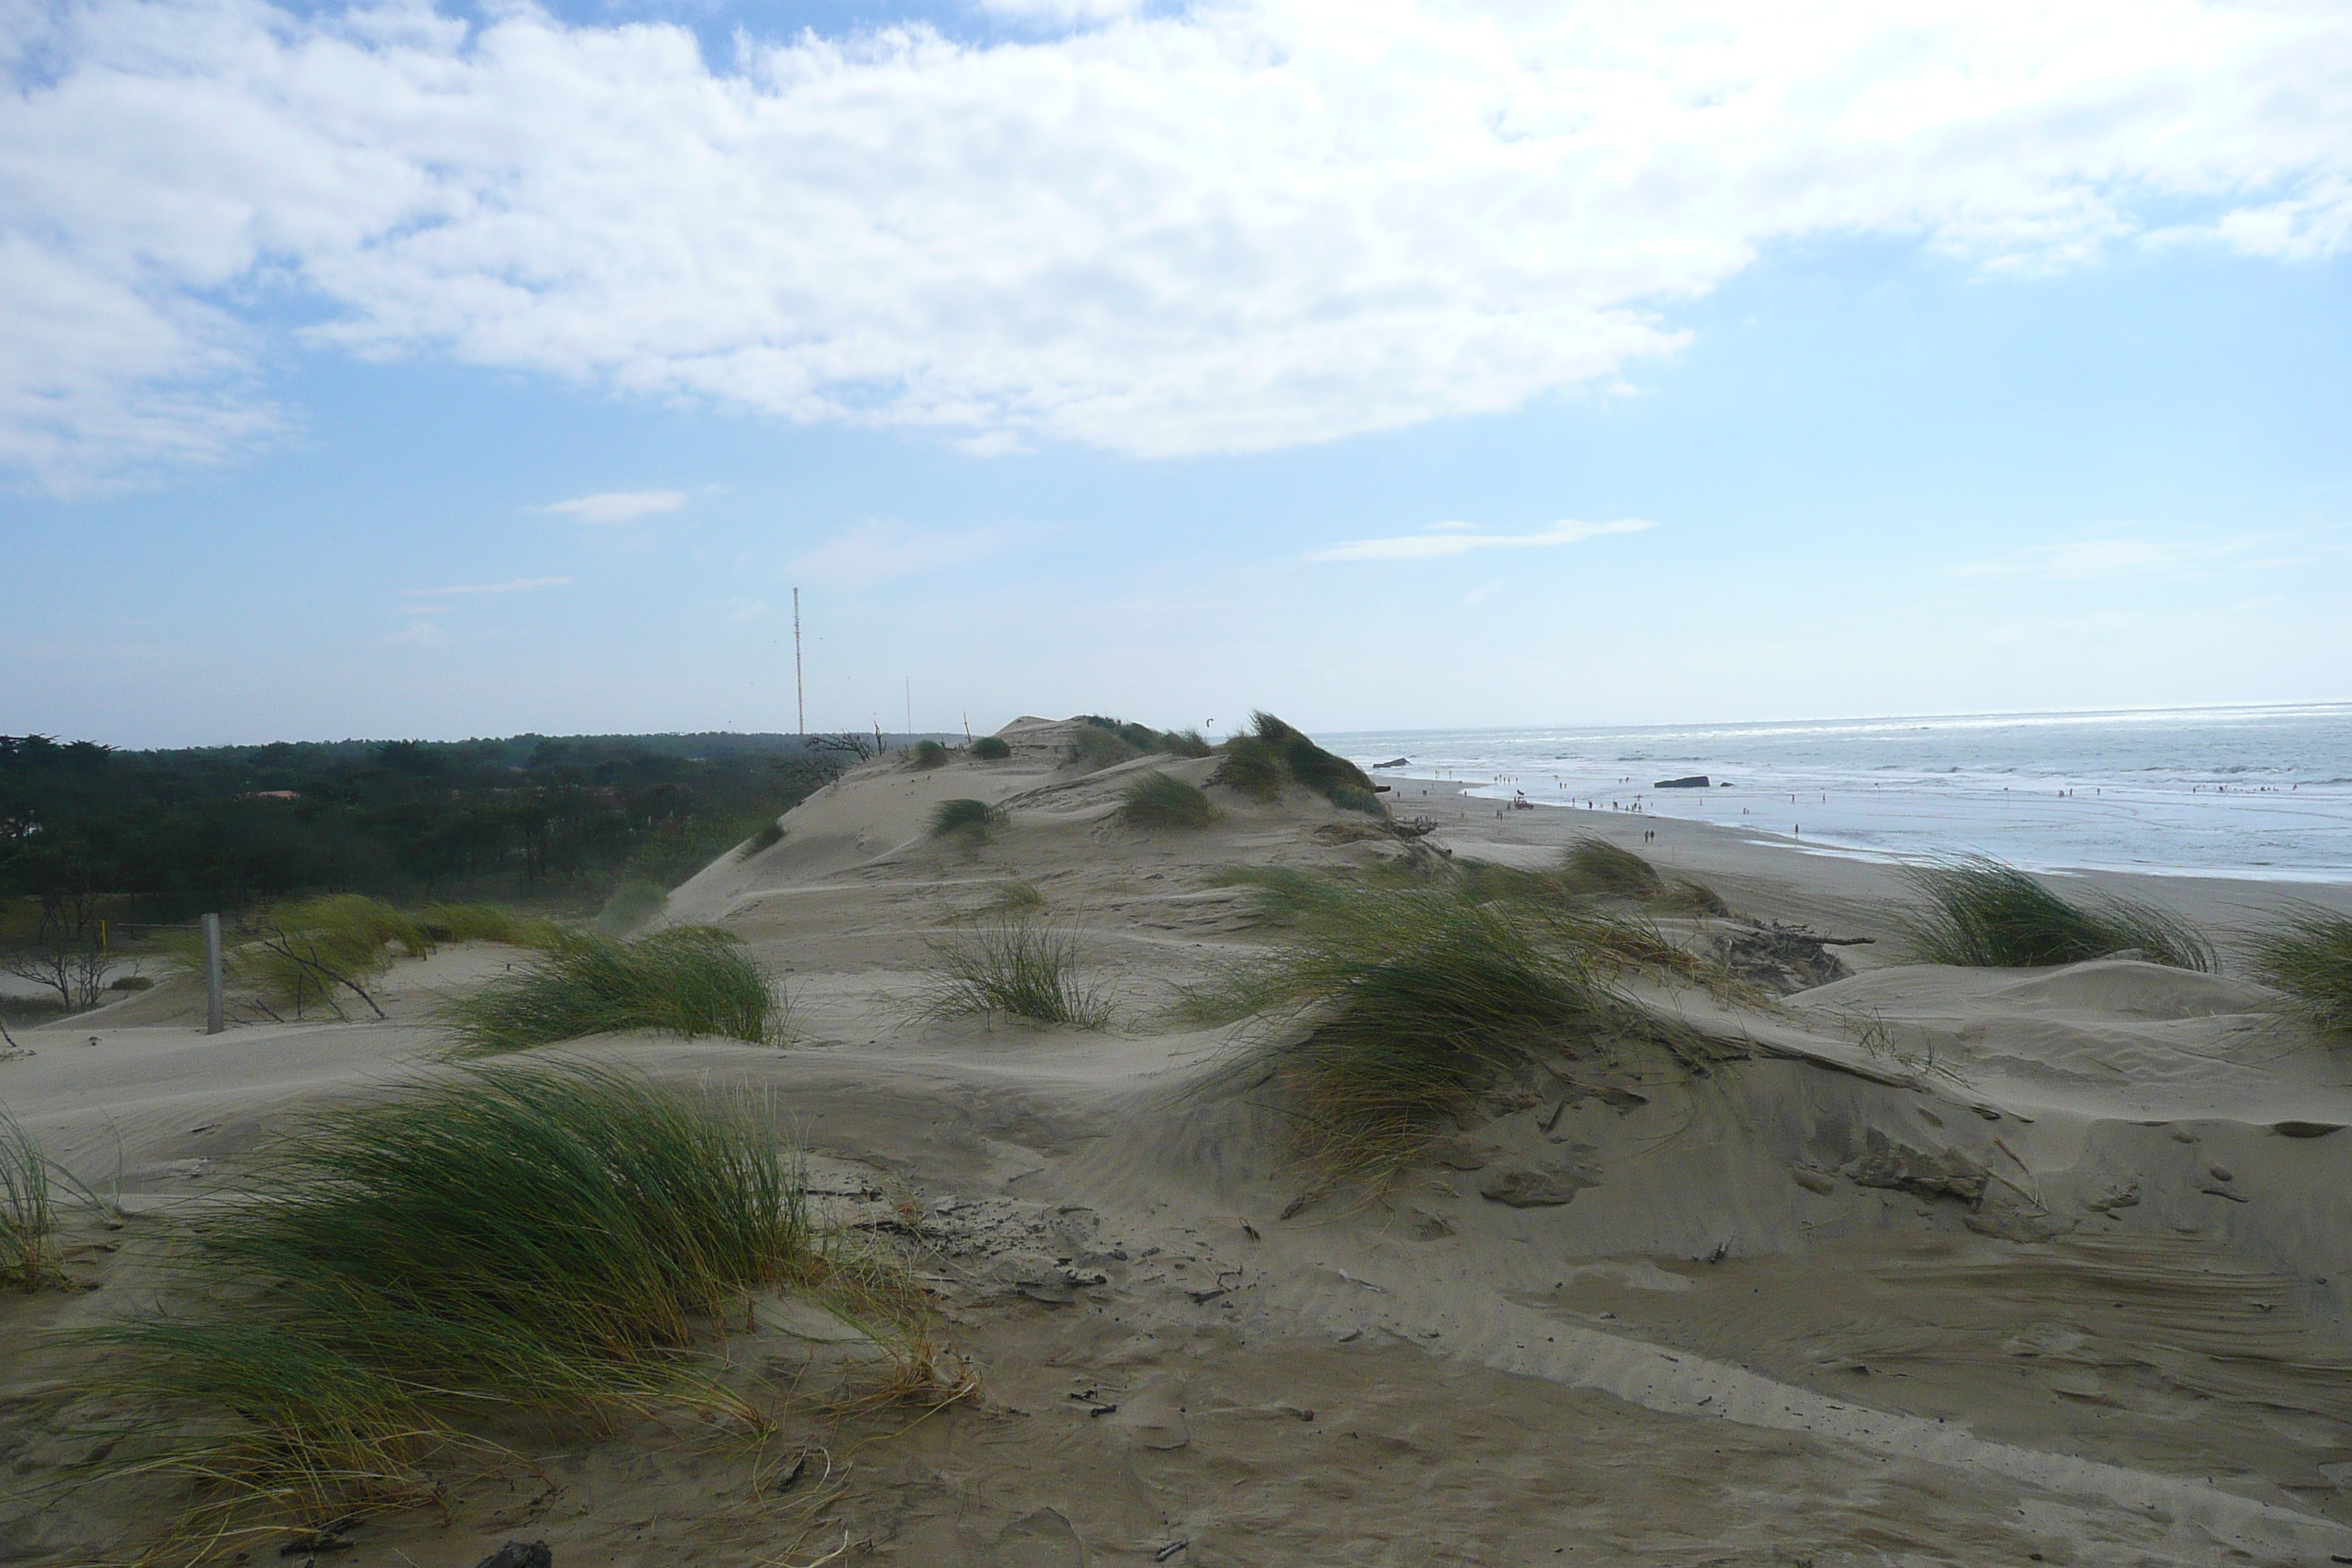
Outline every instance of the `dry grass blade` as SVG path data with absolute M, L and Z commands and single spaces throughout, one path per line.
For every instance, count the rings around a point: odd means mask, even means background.
M 2324 1030 L 2352 1033 L 2352 918 L 2311 904 L 2291 910 L 2279 924 L 2257 937 L 2254 942 L 2255 974 L 2267 984 L 2288 994 L 2311 1022 Z
M 2129 950 L 2153 963 L 2210 973 L 2217 965 L 2210 941 L 2186 922 L 2149 904 L 2103 895 L 2082 903 L 2069 901 L 2028 874 L 1986 857 L 1971 855 L 1911 869 L 1906 875 L 1925 901 L 1902 922 L 1913 951 L 1924 962 L 1979 967 L 2037 967 L 2074 963 Z

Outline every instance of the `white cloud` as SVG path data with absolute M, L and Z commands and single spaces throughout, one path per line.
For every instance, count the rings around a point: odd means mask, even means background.
M 497 595 L 534 591 L 549 587 L 567 585 L 573 580 L 568 576 L 545 576 L 512 579 L 502 583 L 457 585 L 414 591 L 414 596 L 420 598 L 437 598 L 454 595 Z
M 994 0 L 1029 16 L 1098 22 L 1071 36 L 970 48 L 913 26 L 842 40 L 746 41 L 733 71 L 713 72 L 680 26 L 570 26 L 530 6 L 491 6 L 478 27 L 404 0 L 340 8 L 239 0 L 59 0 L 0 9 L 0 458 L 58 489 L 239 452 L 279 422 L 254 377 L 286 308 L 321 321 L 301 341 L 374 356 L 438 355 L 642 395 L 707 399 L 795 419 L 933 427 L 992 451 L 1046 438 L 1145 455 L 1266 448 L 1507 408 L 1563 385 L 1611 385 L 1627 362 L 1683 342 L 1667 312 L 1741 270 L 1763 247 L 1811 236 L 1883 235 L 2003 267 L 2062 267 L 2144 235 L 2294 258 L 2342 254 L 2352 233 L 2352 13 L 2338 5 L 2192 0 L 1931 0 L 1893 8 L 1867 0 L 1591 0 L 1545 6 L 1491 0 L 1223 0 L 1173 16 L 1107 0 Z
M 2018 576 L 2056 581 L 2084 581 L 2137 574 L 2196 575 L 2274 563 L 2246 559 L 2246 552 L 2276 541 L 2273 535 L 2216 540 L 2169 540 L 2122 537 L 2062 542 L 2029 547 L 1997 557 L 1952 568 L 1953 574 L 1966 576 Z
M 413 620 L 400 630 L 388 637 L 385 641 L 392 646 L 438 647 L 447 643 L 447 635 L 441 626 L 431 620 Z
M 600 492 L 532 509 L 542 512 L 568 516 L 591 524 L 618 524 L 681 509 L 688 498 L 684 492 L 665 490 L 621 492 Z
M 1642 531 L 1656 525 L 1649 521 L 1629 519 L 1594 524 L 1566 520 L 1528 534 L 1502 534 L 1471 531 L 1465 523 L 1439 523 L 1422 534 L 1349 542 L 1308 553 L 1307 560 L 1320 562 L 1424 560 L 1454 556 L 1483 549 L 1542 547 L 1570 544 L 1599 536 Z
M 1009 543 L 1006 534 L 991 531 L 959 533 L 911 529 L 895 522 L 874 521 L 824 542 L 791 564 L 794 573 L 852 589 L 957 566 L 995 552 Z

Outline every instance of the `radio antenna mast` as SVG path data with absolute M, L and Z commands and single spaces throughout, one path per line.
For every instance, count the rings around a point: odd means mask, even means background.
M 800 591 L 795 585 L 793 590 L 793 619 L 794 641 L 796 702 L 798 734 L 804 739 L 806 733 L 805 719 L 804 679 L 803 670 Z

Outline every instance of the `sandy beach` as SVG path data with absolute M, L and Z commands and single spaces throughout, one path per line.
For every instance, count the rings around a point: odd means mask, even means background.
M 917 771 L 898 752 L 861 765 L 788 814 L 772 847 L 723 858 L 675 891 L 660 921 L 733 931 L 786 988 L 796 1037 L 784 1047 L 620 1035 L 560 1047 L 750 1106 L 808 1155 L 806 1188 L 822 1215 L 900 1247 L 929 1289 L 943 1344 L 978 1373 L 976 1394 L 934 1410 L 843 1406 L 867 1346 L 856 1328 L 775 1300 L 718 1349 L 775 1394 L 778 1427 L 761 1441 L 676 1420 L 545 1441 L 530 1472 L 449 1493 L 443 1508 L 373 1516 L 307 1552 L 341 1568 L 472 1568 L 508 1540 L 546 1541 L 560 1568 L 667 1564 L 2315 1564 L 2352 1561 L 2352 1072 L 2245 971 L 2242 942 L 2293 900 L 2352 912 L 2352 887 L 2095 874 L 2075 882 L 2154 902 L 2210 932 L 2223 962 L 2210 975 L 2121 957 L 2028 971 L 1907 963 L 1896 918 L 1911 891 L 1895 868 L 1710 825 L 1612 811 L 1506 810 L 1447 784 L 1396 780 L 1390 812 L 1435 827 L 1407 841 L 1295 786 L 1269 803 L 1215 787 L 1213 826 L 1143 833 L 1115 819 L 1125 787 L 1152 770 L 1207 784 L 1217 761 L 1150 756 L 1089 773 L 1067 763 L 1068 723 L 1024 719 L 1003 731 L 1013 756 Z M 1235 1033 L 1180 1019 L 1177 990 L 1276 938 L 1228 868 L 1362 868 L 1417 853 L 1537 868 L 1592 834 L 1712 888 L 1730 914 L 1659 917 L 1676 942 L 1749 965 L 1744 992 L 1628 979 L 1630 994 L 1734 1047 L 1701 1077 L 1597 1068 L 1497 1099 L 1383 1194 L 1318 1194 L 1264 1095 L 1219 1076 Z M 115 1197 L 121 1215 L 69 1214 L 64 1289 L 0 1298 L 0 1564 L 131 1561 L 179 1504 L 173 1482 L 108 1468 L 83 1349 L 56 1336 L 144 1307 L 171 1288 L 164 1243 L 288 1114 L 444 1070 L 432 1009 L 519 961 L 478 942 L 394 966 L 379 1021 L 242 1025 L 208 1038 L 190 977 L 34 1031 L 0 1065 L 0 1100 L 57 1161 Z M 1020 879 L 1085 952 L 1116 1013 L 1103 1030 L 925 1016 L 915 1007 L 938 955 Z M 926 833 L 934 806 L 961 797 L 1002 806 L 1005 826 L 969 848 Z M 1773 984 L 1739 944 L 1779 925 L 1823 973 Z

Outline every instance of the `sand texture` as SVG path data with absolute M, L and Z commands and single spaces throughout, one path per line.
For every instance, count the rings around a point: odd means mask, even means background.
M 1226 815 L 1210 829 L 1139 833 L 1113 818 L 1122 788 L 1153 767 L 1204 783 L 1215 763 L 1150 758 L 1087 775 L 1065 763 L 1066 725 L 1019 721 L 1010 761 L 913 771 L 896 754 L 861 767 L 790 814 L 773 847 L 716 863 L 677 891 L 664 918 L 735 931 L 788 989 L 798 1038 L 784 1047 L 627 1035 L 565 1047 L 752 1103 L 810 1153 L 807 1184 L 824 1215 L 908 1248 L 981 1393 L 939 1411 L 838 1409 L 870 1348 L 854 1328 L 773 1300 L 723 1350 L 779 1394 L 780 1428 L 761 1445 L 686 1423 L 544 1436 L 533 1472 L 453 1491 L 445 1509 L 374 1517 L 308 1555 L 341 1568 L 471 1568 L 508 1539 L 547 1541 L 558 1567 L 877 1562 L 933 1568 L 1358 1564 L 2317 1564 L 2352 1560 L 2352 1076 L 2238 965 L 2204 976 L 2120 958 L 2041 971 L 1948 969 L 1901 962 L 1893 872 L 1689 824 L 1558 810 L 1509 813 L 1415 782 L 1391 803 L 1453 855 L 1535 866 L 1594 831 L 1715 887 L 1738 916 L 1662 921 L 1679 942 L 1723 952 L 1763 921 L 1874 942 L 1832 948 L 1847 977 L 1727 995 L 1654 985 L 1643 998 L 1739 1047 L 1706 1076 L 1572 1071 L 1464 1125 L 1391 1192 L 1318 1196 L 1261 1095 L 1214 1079 L 1232 1032 L 1174 1022 L 1172 988 L 1268 940 L 1245 889 L 1207 885 L 1221 866 L 1347 867 L 1408 850 L 1297 788 L 1267 804 L 1211 791 Z M 108 1470 L 66 1330 L 134 1310 L 170 1289 L 162 1243 L 286 1113 L 439 1070 L 431 1007 L 516 960 L 480 945 L 397 964 L 382 994 L 389 1021 L 264 1025 L 202 1037 L 185 979 L 39 1032 L 0 1066 L 0 1099 L 64 1164 L 120 1193 L 122 1219 L 71 1215 L 68 1290 L 0 1299 L 0 1564 L 128 1560 L 178 1504 L 165 1482 Z M 917 1016 L 937 944 L 985 918 L 1016 877 L 1087 952 L 1118 1016 L 1103 1031 Z M 2228 952 L 2273 897 L 2260 883 L 2135 888 L 2210 927 Z M 978 848 L 928 837 L 930 808 L 957 796 L 1002 805 L 1006 824 Z

